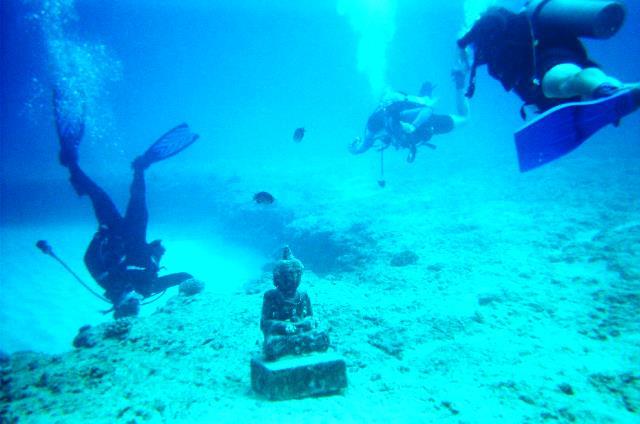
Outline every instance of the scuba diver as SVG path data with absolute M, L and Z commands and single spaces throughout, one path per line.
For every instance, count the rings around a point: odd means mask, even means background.
M 434 84 L 427 82 L 423 83 L 418 96 L 392 91 L 385 94 L 377 109 L 372 113 L 368 119 L 363 138 L 356 137 L 349 146 L 349 151 L 353 154 L 361 154 L 373 147 L 379 141 L 378 148 L 380 152 L 392 146 L 398 149 L 405 148 L 409 150 L 406 162 L 414 162 L 419 144 L 434 148 L 436 147 L 429 142 L 434 135 L 447 133 L 466 122 L 468 115 L 468 102 L 464 94 L 465 72 L 461 70 L 454 70 L 452 74 L 456 87 L 456 101 L 458 114 L 434 114 L 434 105 L 436 101 L 433 97 Z
M 195 141 L 199 136 L 190 132 L 188 125 L 183 124 L 166 133 L 143 154 L 132 162 L 133 179 L 130 189 L 130 198 L 125 215 L 121 215 L 108 195 L 83 172 L 78 163 L 78 150 L 84 131 L 84 110 L 80 111 L 78 105 L 62 97 L 56 90 L 54 96 L 55 123 L 60 144 L 59 162 L 69 170 L 71 186 L 79 196 L 85 195 L 90 198 L 99 227 L 87 249 L 84 258 L 85 265 L 93 278 L 105 291 L 105 296 L 113 305 L 115 319 L 138 314 L 141 300 L 192 278 L 189 273 L 176 273 L 158 277 L 160 259 L 166 251 L 158 239 L 147 244 L 146 237 L 148 214 L 146 204 L 144 171 L 153 163 L 177 154 Z
M 569 0 L 530 0 L 520 12 L 516 13 L 501 7 L 489 8 L 457 42 L 463 60 L 468 61 L 467 48 L 471 46 L 473 53 L 469 84 L 466 95 L 470 98 L 474 95 L 476 70 L 479 66 L 487 65 L 489 75 L 500 82 L 506 91 L 514 91 L 524 102 L 520 112 L 523 119 L 527 119 L 526 108 L 533 107 L 538 114 L 548 112 L 516 133 L 516 141 L 522 171 L 537 167 L 571 151 L 598 130 L 608 124 L 617 124 L 621 118 L 637 109 L 640 104 L 640 84 L 624 84 L 603 72 L 599 65 L 590 59 L 579 37 L 608 38 L 617 32 L 624 22 L 625 10 L 622 2 L 606 0 L 583 1 Z M 559 132 L 559 127 L 568 128 Z

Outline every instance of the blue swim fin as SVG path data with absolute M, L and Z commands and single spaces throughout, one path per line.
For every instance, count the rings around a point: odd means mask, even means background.
M 154 144 L 150 146 L 141 158 L 136 160 L 141 160 L 145 167 L 155 162 L 160 161 L 175 155 L 188 147 L 196 141 L 199 136 L 191 132 L 187 124 L 184 123 L 170 130 L 159 138 Z
M 520 171 L 525 172 L 543 165 L 569 153 L 580 145 L 597 131 L 609 124 L 617 125 L 621 118 L 637 110 L 640 105 L 640 89 L 636 88 L 632 90 L 623 90 L 609 97 L 590 101 L 566 103 L 553 108 L 542 114 L 514 133 Z

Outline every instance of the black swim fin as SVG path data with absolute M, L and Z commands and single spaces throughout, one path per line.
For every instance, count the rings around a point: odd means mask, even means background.
M 56 129 L 60 145 L 59 161 L 64 166 L 68 167 L 77 163 L 78 159 L 78 149 L 84 134 L 85 125 L 84 124 L 86 113 L 86 104 L 81 94 L 70 95 L 62 91 L 58 88 L 54 86 L 53 93 L 53 107 Z
M 177 154 L 191 145 L 199 138 L 199 135 L 192 133 L 187 124 L 184 123 L 172 129 L 163 135 L 147 149 L 147 151 L 134 162 L 134 166 L 141 166 L 145 168 L 154 163 L 168 158 Z
M 568 103 L 555 107 L 544 113 L 517 131 L 514 135 L 521 173 L 526 172 L 564 156 L 579 146 L 592 135 L 607 125 L 619 123 L 620 119 L 638 109 L 640 105 L 640 88 L 635 88 L 631 90 L 623 90 L 609 97 L 590 101 Z

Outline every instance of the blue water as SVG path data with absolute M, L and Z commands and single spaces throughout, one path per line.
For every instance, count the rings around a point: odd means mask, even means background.
M 48 233 L 33 231 L 54 225 L 66 258 L 87 279 L 80 259 L 95 227 L 87 200 L 75 197 L 57 160 L 57 142 L 52 119 L 50 86 L 63 75 L 78 75 L 78 83 L 91 95 L 87 133 L 80 152 L 82 165 L 124 208 L 131 160 L 163 132 L 181 122 L 188 122 L 201 139 L 186 151 L 151 170 L 148 187 L 152 227 L 170 229 L 159 235 L 171 246 L 171 238 L 208 239 L 219 257 L 240 255 L 234 269 L 268 262 L 270 250 L 283 241 L 268 234 L 280 228 L 279 215 L 258 215 L 252 207 L 251 194 L 261 190 L 273 190 L 282 208 L 308 213 L 323 207 L 323 191 L 340 192 L 343 200 L 360 199 L 367 193 L 377 193 L 378 157 L 373 151 L 361 157 L 350 156 L 345 146 L 360 133 L 378 98 L 368 74 L 358 67 L 359 38 L 344 15 L 339 14 L 333 1 L 184 1 L 180 2 L 122 1 L 59 2 L 63 16 L 35 18 L 41 2 L 10 0 L 2 1 L 1 205 L 2 327 L 1 350 L 34 349 L 48 351 L 64 351 L 75 328 L 83 324 L 73 312 L 73 300 L 58 305 L 55 316 L 67 322 L 65 331 L 49 341 L 26 333 L 15 305 L 27 302 L 42 303 L 37 294 L 46 285 L 48 296 L 56 297 L 56 284 L 70 277 L 30 245 Z M 507 93 L 481 69 L 468 126 L 444 137 L 439 150 L 422 152 L 414 165 L 404 163 L 404 152 L 391 152 L 386 159 L 387 191 L 365 206 L 375 213 L 376 202 L 392 202 L 402 196 L 407 181 L 419 187 L 469 179 L 469 192 L 440 191 L 440 203 L 457 205 L 516 183 L 534 190 L 539 177 L 548 180 L 559 174 L 558 185 L 566 189 L 585 178 L 594 183 L 578 190 L 606 191 L 609 184 L 624 184 L 628 198 L 622 201 L 631 210 L 638 207 L 638 180 L 625 181 L 622 169 L 636 166 L 640 151 L 640 119 L 637 115 L 627 118 L 620 129 L 609 129 L 566 158 L 525 176 L 518 173 L 512 133 L 520 124 L 518 98 Z M 438 108 L 452 113 L 454 107 L 449 73 L 454 59 L 454 42 L 464 22 L 463 0 L 398 1 L 391 22 L 395 28 L 383 55 L 383 76 L 387 86 L 414 93 L 427 78 L 437 84 Z M 586 41 L 591 54 L 606 70 L 625 82 L 640 79 L 639 7 L 629 1 L 627 25 L 610 41 Z M 246 209 L 248 222 L 232 225 L 223 218 L 239 204 Z M 306 127 L 307 134 L 301 144 L 292 143 L 291 134 L 296 127 Z M 70 49 L 66 52 L 50 44 L 57 30 Z M 241 193 L 226 191 L 232 181 L 242 180 Z M 69 282 L 65 289 L 85 298 L 81 287 Z M 54 63 L 66 54 L 74 56 L 69 64 Z M 19 269 L 23 263 L 26 268 L 18 278 L 6 271 Z M 17 308 L 42 326 L 33 311 Z M 37 282 L 30 269 L 43 266 L 51 273 L 39 269 Z M 242 271 L 232 272 L 237 279 L 247 278 Z M 65 226 L 74 230 L 62 241 Z M 352 184 L 354 180 L 371 182 L 365 186 Z

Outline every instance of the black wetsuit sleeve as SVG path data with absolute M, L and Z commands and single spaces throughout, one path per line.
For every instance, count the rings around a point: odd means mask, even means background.
M 375 140 L 374 136 L 368 133 L 367 132 L 364 139 L 358 143 L 354 144 L 350 146 L 350 152 L 353 154 L 362 154 L 368 150 L 372 147 Z
M 368 118 L 363 139 L 358 143 L 352 144 L 349 149 L 352 154 L 360 154 L 369 150 L 378 138 L 380 138 L 384 131 L 385 127 L 385 113 L 383 109 L 378 109 Z

